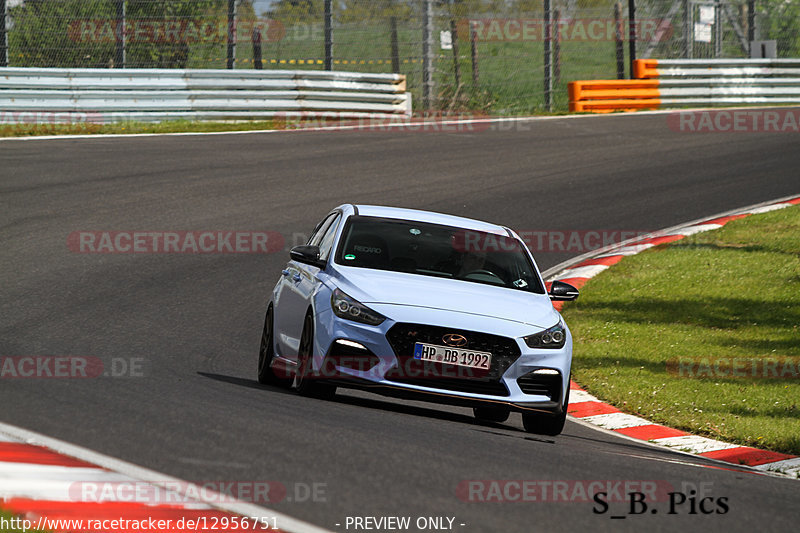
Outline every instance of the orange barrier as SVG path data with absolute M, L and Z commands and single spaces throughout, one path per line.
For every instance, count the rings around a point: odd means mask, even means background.
M 658 66 L 658 59 L 638 59 L 634 61 L 633 74 L 635 79 L 644 79 L 657 78 L 659 77 Z
M 576 81 L 568 83 L 569 105 L 570 112 L 609 112 L 622 110 L 657 109 L 660 105 L 659 80 L 590 80 L 588 81 Z
M 570 111 L 603 112 L 695 106 L 758 104 L 800 104 L 800 59 L 719 59 L 640 59 L 635 61 L 633 67 L 634 80 L 606 80 L 576 81 L 569 84 Z

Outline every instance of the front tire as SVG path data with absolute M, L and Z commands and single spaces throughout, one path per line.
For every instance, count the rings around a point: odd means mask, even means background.
M 291 383 L 291 379 L 278 377 L 271 365 L 275 355 L 273 333 L 273 307 L 270 305 L 267 311 L 263 330 L 261 340 L 258 365 L 258 382 L 265 385 L 270 385 L 288 387 Z
M 541 435 L 556 436 L 562 432 L 565 424 L 569 401 L 569 389 L 568 389 L 563 407 L 563 412 L 559 415 L 550 415 L 538 413 L 522 413 L 523 426 L 527 432 Z
M 330 399 L 335 395 L 336 387 L 328 384 L 322 383 L 320 376 L 313 376 L 313 370 L 314 322 L 312 314 L 309 312 L 305 318 L 298 353 L 298 365 L 294 380 L 295 388 L 300 395 L 314 397 L 322 399 Z

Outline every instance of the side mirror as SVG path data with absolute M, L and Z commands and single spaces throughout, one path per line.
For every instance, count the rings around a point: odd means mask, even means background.
M 325 266 L 325 262 L 320 260 L 320 250 L 318 246 L 312 245 L 300 245 L 291 249 L 289 254 L 291 259 L 298 262 L 321 268 Z
M 577 299 L 579 295 L 578 289 L 571 285 L 560 281 L 553 281 L 551 287 L 549 294 L 550 299 L 554 301 L 573 301 Z

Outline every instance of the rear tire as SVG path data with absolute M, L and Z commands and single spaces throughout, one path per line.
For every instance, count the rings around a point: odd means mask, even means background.
M 271 365 L 275 355 L 273 333 L 273 308 L 271 304 L 267 311 L 263 330 L 261 340 L 258 365 L 258 382 L 262 384 L 287 387 L 291 384 L 291 379 L 287 378 L 281 378 L 276 375 Z
M 298 353 L 298 365 L 294 380 L 295 389 L 300 395 L 324 399 L 330 399 L 335 395 L 336 387 L 322 382 L 320 376 L 314 376 L 312 367 L 314 339 L 314 322 L 312 314 L 309 312 L 305 318 Z
M 494 407 L 482 406 L 480 407 L 474 407 L 473 412 L 476 419 L 482 422 L 502 423 L 508 420 L 510 413 L 509 409 L 501 407 Z
M 563 407 L 563 412 L 559 415 L 553 415 L 538 413 L 523 413 L 522 416 L 523 425 L 526 431 L 530 433 L 543 435 L 554 436 L 559 435 L 563 430 L 566 419 L 569 401 L 569 389 L 568 389 Z

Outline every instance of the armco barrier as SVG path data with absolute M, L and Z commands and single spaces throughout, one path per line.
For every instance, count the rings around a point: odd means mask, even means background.
M 405 75 L 323 71 L 253 70 L 99 69 L 0 68 L 0 122 L 12 120 L 22 114 L 29 117 L 48 117 L 43 120 L 69 121 L 74 114 L 90 115 L 96 123 L 132 119 L 146 121 L 158 121 L 170 119 L 216 120 L 263 118 L 299 113 L 305 116 L 321 115 L 354 118 L 379 115 L 411 115 L 411 94 L 406 92 Z
M 800 103 L 800 59 L 739 59 L 671 60 L 644 59 L 635 61 L 634 72 L 635 80 L 606 80 L 576 81 L 569 84 L 570 111 L 604 112 L 643 109 L 653 109 L 700 105 L 704 106 L 742 104 L 787 104 Z

